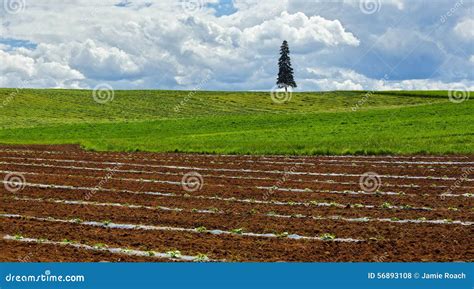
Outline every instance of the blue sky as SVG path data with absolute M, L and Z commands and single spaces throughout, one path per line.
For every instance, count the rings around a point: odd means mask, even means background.
M 285 38 L 289 42 L 298 90 L 385 89 L 474 89 L 474 1 L 462 0 L 360 0 L 182 0 L 137 0 L 78 0 L 63 2 L 48 0 L 0 0 L 0 67 L 0 87 L 44 87 L 91 88 L 104 83 L 118 89 L 194 89 L 199 88 L 213 90 L 271 90 L 275 84 L 279 46 Z

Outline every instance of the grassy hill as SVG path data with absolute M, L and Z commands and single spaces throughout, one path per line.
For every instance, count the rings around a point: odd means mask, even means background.
M 356 91 L 311 93 L 294 93 L 290 101 L 283 104 L 274 104 L 268 92 L 142 91 L 115 91 L 113 100 L 104 104 L 94 102 L 92 90 L 29 90 L 0 89 L 0 143 L 30 144 L 34 143 L 45 144 L 78 143 L 89 149 L 104 150 L 122 150 L 171 151 L 217 153 L 300 154 L 330 154 L 361 153 L 367 154 L 396 153 L 406 154 L 417 153 L 474 153 L 474 103 L 471 98 L 459 104 L 451 103 L 448 99 L 446 91 L 388 92 L 369 93 Z

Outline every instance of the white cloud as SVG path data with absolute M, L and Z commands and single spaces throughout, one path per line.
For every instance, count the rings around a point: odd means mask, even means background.
M 69 62 L 70 66 L 82 71 L 86 76 L 104 79 L 122 78 L 128 76 L 132 76 L 140 71 L 140 67 L 136 64 L 130 55 L 115 47 L 101 46 L 97 46 L 93 40 L 88 39 L 83 44 L 75 43 L 70 52 L 70 58 Z
M 308 83 L 317 85 L 319 89 L 324 91 L 337 90 L 444 90 L 455 89 L 461 87 L 466 87 L 467 89 L 474 90 L 474 81 L 467 80 L 456 82 L 449 82 L 449 83 L 438 80 L 428 79 L 417 79 L 398 81 L 391 80 L 389 74 L 380 79 L 375 79 L 369 78 L 361 74 L 349 69 L 337 68 L 308 68 L 309 77 L 303 80 L 303 83 Z
M 465 19 L 457 24 L 454 29 L 455 32 L 461 37 L 467 40 L 474 40 L 474 19 Z
M 270 20 L 265 21 L 261 24 L 243 30 L 243 42 L 253 47 L 267 49 L 277 47 L 284 38 L 292 44 L 293 51 L 300 52 L 306 52 L 321 46 L 321 45 L 328 46 L 348 45 L 355 46 L 359 46 L 359 41 L 351 32 L 346 32 L 341 23 L 337 20 L 328 20 L 318 16 L 308 17 L 304 14 L 300 12 L 293 14 L 282 12 L 281 15 Z
M 22 54 L 18 51 L 14 52 L 7 52 L 0 50 L 0 72 L 2 76 L 0 78 L 0 86 L 7 87 L 73 87 L 75 88 L 80 86 L 78 81 L 86 78 L 78 71 L 72 69 L 66 65 L 55 62 L 46 62 L 42 57 L 35 59 Z
M 35 86 L 92 87 L 104 81 L 117 88 L 193 89 L 209 74 L 211 79 L 204 84 L 206 89 L 242 90 L 269 89 L 274 86 L 279 46 L 284 38 L 288 40 L 299 89 L 367 89 L 382 86 L 377 80 L 366 77 L 359 67 L 352 67 L 381 35 L 382 39 L 373 48 L 385 60 L 397 56 L 406 56 L 419 43 L 423 43 L 422 52 L 415 51 L 407 61 L 442 62 L 444 55 L 439 53 L 440 39 L 428 39 L 417 16 L 427 9 L 411 11 L 419 6 L 403 0 L 382 0 L 380 13 L 368 16 L 359 12 L 359 0 L 343 0 L 293 1 L 287 0 L 233 0 L 238 12 L 217 18 L 215 9 L 205 5 L 219 0 L 195 0 L 200 7 L 184 7 L 181 0 L 132 0 L 122 7 L 115 6 L 122 0 L 82 0 L 66 1 L 40 0 L 27 2 L 26 10 L 14 15 L 0 11 L 0 50 L 1 70 L 0 85 L 6 86 L 25 80 Z M 456 34 L 472 40 L 472 30 L 466 30 L 470 24 L 459 10 L 462 20 L 455 28 Z M 35 43 L 37 47 L 16 47 L 10 43 L 2 44 L 2 38 L 25 40 Z M 470 75 L 451 73 L 441 83 L 456 82 L 466 79 L 470 82 Z M 326 67 L 324 72 L 308 71 L 314 67 Z M 387 29 L 396 23 L 403 24 L 407 22 L 405 27 Z M 407 82 L 405 86 L 418 85 L 422 82 Z M 372 59 L 360 60 L 369 67 Z M 415 17 L 407 16 L 403 12 L 415 13 Z M 474 53 L 463 46 L 468 56 Z M 336 9 L 329 9 L 334 1 Z M 435 4 L 429 7 L 437 12 Z M 429 19 L 424 13 L 420 19 Z M 429 76 L 431 66 L 426 69 Z
M 22 69 L 24 74 L 31 78 L 31 65 L 36 66 L 40 64 L 39 59 L 45 62 L 51 62 L 81 74 L 81 85 L 90 86 L 102 81 L 114 82 L 121 86 L 133 88 L 143 85 L 159 88 L 191 88 L 202 79 L 204 74 L 211 74 L 216 86 L 227 83 L 252 89 L 260 81 L 253 79 L 254 72 L 271 59 L 274 68 L 280 45 L 284 38 L 289 41 L 293 53 L 308 53 L 328 47 L 347 46 L 357 46 L 360 42 L 352 33 L 347 31 L 339 20 L 329 20 L 319 16 L 309 17 L 302 13 L 287 13 L 284 6 L 268 1 L 248 3 L 237 1 L 235 5 L 250 9 L 224 17 L 215 17 L 214 10 L 207 7 L 186 7 L 179 1 L 151 1 L 152 5 L 147 5 L 145 1 L 132 1 L 124 7 L 116 7 L 117 1 L 106 0 L 101 2 L 78 0 L 75 6 L 71 3 L 43 0 L 29 4 L 25 11 L 17 15 L 5 15 L 9 25 L 4 27 L 6 37 L 16 39 L 27 39 L 39 45 L 34 49 L 20 49 L 30 63 Z M 216 3 L 212 1 L 197 1 L 196 3 Z

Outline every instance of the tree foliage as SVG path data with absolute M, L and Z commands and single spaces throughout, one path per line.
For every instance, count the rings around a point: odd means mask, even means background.
M 286 92 L 289 86 L 294 88 L 298 86 L 295 84 L 293 73 L 293 69 L 291 65 L 291 60 L 289 55 L 290 53 L 288 43 L 285 39 L 281 45 L 280 52 L 280 56 L 278 64 L 279 66 L 279 71 L 278 75 L 277 84 L 279 88 L 285 88 Z

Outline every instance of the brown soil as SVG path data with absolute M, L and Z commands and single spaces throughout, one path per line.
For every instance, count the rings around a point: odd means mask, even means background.
M 474 198 L 465 196 L 440 198 L 440 194 L 449 190 L 456 194 L 473 193 L 474 181 L 473 156 L 404 156 L 350 157 L 224 156 L 185 154 L 129 153 L 109 153 L 85 152 L 74 146 L 0 146 L 0 171 L 22 172 L 27 183 L 64 185 L 118 190 L 114 192 L 102 190 L 92 192 L 88 190 L 26 187 L 17 192 L 8 191 L 5 186 L 0 186 L 1 198 L 0 213 L 66 219 L 80 218 L 85 221 L 110 221 L 120 223 L 193 228 L 204 226 L 209 229 L 231 230 L 241 228 L 246 232 L 261 233 L 284 233 L 315 236 L 330 232 L 340 238 L 364 239 L 358 243 L 280 238 L 271 238 L 171 231 L 130 230 L 92 227 L 78 224 L 2 218 L 0 235 L 6 234 L 60 241 L 66 238 L 86 244 L 104 243 L 111 247 L 118 247 L 165 252 L 176 249 L 187 255 L 207 254 L 210 258 L 231 261 L 364 261 L 372 262 L 409 261 L 474 261 L 474 252 L 470 245 L 474 227 L 455 224 L 423 224 L 379 222 L 352 222 L 341 220 L 314 220 L 310 218 L 277 218 L 264 215 L 270 212 L 286 215 L 339 216 L 350 218 L 442 219 L 474 221 Z M 0 261 L 61 261 L 160 261 L 160 259 L 89 251 L 60 245 L 34 244 L 2 240 Z M 341 191 L 360 191 L 359 175 L 371 171 L 381 175 L 448 177 L 456 180 L 424 178 L 416 179 L 381 177 L 382 184 L 379 191 L 403 193 L 399 195 L 356 195 L 327 193 L 320 190 Z M 19 200 L 14 197 L 98 202 L 181 208 L 186 211 L 178 212 L 106 206 L 82 205 Z M 183 174 L 194 170 L 203 175 L 204 186 L 196 192 L 186 192 L 180 184 Z M 246 203 L 213 199 L 212 197 L 289 202 L 285 205 Z M 349 206 L 345 208 L 297 205 L 291 202 L 334 202 Z M 383 209 L 384 202 L 395 206 L 430 207 L 432 211 L 407 209 Z M 357 176 L 311 175 L 287 175 L 286 171 L 331 174 L 353 174 Z M 151 192 L 174 193 L 174 197 L 131 193 L 124 190 L 136 192 Z M 256 187 L 275 187 L 307 190 L 305 191 L 288 191 L 261 189 Z M 221 212 L 217 214 L 198 213 L 196 209 L 215 209 Z M 113 172 L 86 168 L 133 170 L 138 172 Z M 355 204 L 372 205 L 376 208 L 356 208 Z M 433 162 L 457 162 L 457 164 L 437 164 Z M 424 162 L 421 164 L 408 164 L 395 162 Z M 148 182 L 144 180 L 156 180 L 161 182 Z M 114 162 L 127 163 L 118 166 Z M 60 168 L 71 165 L 76 168 Z

